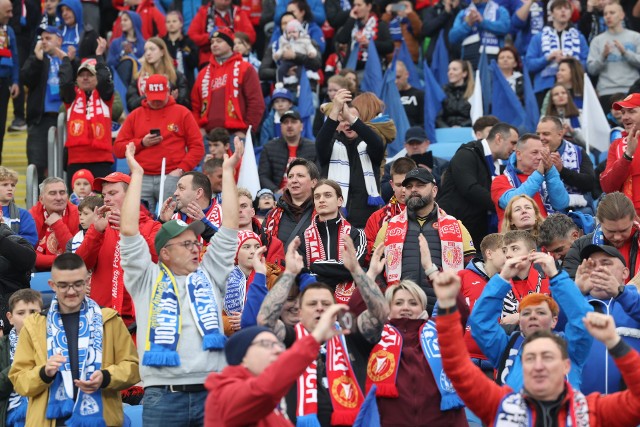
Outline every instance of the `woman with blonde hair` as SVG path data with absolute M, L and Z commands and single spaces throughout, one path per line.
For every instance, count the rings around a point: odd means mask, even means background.
M 146 85 L 146 81 L 152 74 L 161 74 L 168 78 L 171 94 L 177 103 L 191 109 L 190 96 L 189 98 L 188 83 L 186 77 L 175 69 L 173 59 L 168 51 L 167 46 L 164 40 L 158 37 L 152 37 L 144 43 L 144 54 L 140 71 L 137 76 L 130 84 L 127 91 L 127 106 L 130 112 L 140 106 L 142 101 L 145 97 Z
M 436 120 L 436 124 L 438 128 L 454 127 L 470 127 L 472 123 L 470 115 L 471 107 L 469 100 L 474 91 L 474 76 L 472 67 L 469 61 L 456 59 L 450 62 L 448 69 L 448 76 L 449 82 L 443 88 L 446 96 L 442 103 L 442 109 Z
M 540 230 L 540 225 L 545 221 L 534 199 L 527 195 L 523 194 L 512 197 L 506 208 L 500 231 L 503 233 L 512 230 L 522 230 L 530 232 L 537 240 Z

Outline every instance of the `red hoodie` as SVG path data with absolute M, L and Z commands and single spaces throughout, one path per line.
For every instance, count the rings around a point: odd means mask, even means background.
M 161 171 L 162 158 L 166 157 L 166 174 L 180 167 L 184 171 L 192 171 L 200 162 L 205 154 L 202 136 L 191 112 L 183 106 L 176 103 L 171 95 L 166 106 L 158 110 L 150 108 L 146 100 L 142 101 L 141 107 L 136 109 L 128 116 L 123 125 L 114 144 L 114 154 L 119 158 L 125 158 L 126 145 L 130 142 L 134 142 L 136 147 L 135 158 L 143 168 L 146 175 L 160 175 Z M 155 128 L 159 128 L 163 139 L 160 144 L 150 147 L 143 147 L 142 138 Z
M 165 21 L 165 15 L 156 8 L 153 0 L 142 0 L 141 2 L 135 10 L 140 16 L 142 21 L 141 30 L 142 34 L 146 40 L 153 36 L 164 37 L 167 33 Z M 122 31 L 120 23 L 120 16 L 117 17 L 112 29 L 112 40 L 122 35 Z M 112 3 L 115 8 L 122 11 L 126 10 L 130 10 L 134 11 L 133 7 L 125 6 L 123 0 L 113 0 Z
M 70 202 L 67 202 L 67 206 L 61 219 L 57 221 L 50 227 L 45 223 L 45 209 L 40 201 L 29 210 L 35 222 L 39 240 L 36 250 L 36 262 L 35 266 L 38 271 L 49 271 L 55 258 L 66 251 L 66 244 L 79 229 L 79 215 L 77 207 Z

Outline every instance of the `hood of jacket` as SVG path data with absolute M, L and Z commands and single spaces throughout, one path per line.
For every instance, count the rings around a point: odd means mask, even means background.
M 145 41 L 144 37 L 142 33 L 142 20 L 140 16 L 137 12 L 131 11 L 123 11 L 123 14 L 127 14 L 132 22 L 137 41 Z M 123 40 L 127 36 L 123 34 Z
M 64 22 L 62 18 L 62 7 L 65 6 L 71 9 L 75 16 L 76 22 L 81 33 L 84 28 L 82 6 L 80 0 L 62 0 L 58 5 L 56 9 L 56 13 L 61 22 Z
M 474 258 L 466 265 L 465 269 L 472 271 L 478 275 L 482 277 L 488 281 L 490 279 L 485 270 L 484 263 L 480 258 Z

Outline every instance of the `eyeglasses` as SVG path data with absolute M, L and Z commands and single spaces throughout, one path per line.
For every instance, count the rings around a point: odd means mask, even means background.
M 86 284 L 86 280 L 82 280 L 71 283 L 63 282 L 54 282 L 55 285 L 60 291 L 65 293 L 69 291 L 70 288 L 72 288 L 76 291 L 80 291 L 84 288 Z
M 299 307 L 294 306 L 286 309 L 285 310 L 285 311 L 291 314 L 295 315 L 299 314 L 300 310 Z
M 275 348 L 281 350 L 285 350 L 285 346 L 282 342 L 278 341 L 264 340 L 260 340 L 251 343 L 251 346 L 256 345 L 266 349 L 273 349 Z
M 199 241 L 192 241 L 188 240 L 188 241 L 174 243 L 168 244 L 164 246 L 165 248 L 174 245 L 182 246 L 188 250 L 191 251 L 195 245 L 198 249 L 202 248 L 203 244 Z

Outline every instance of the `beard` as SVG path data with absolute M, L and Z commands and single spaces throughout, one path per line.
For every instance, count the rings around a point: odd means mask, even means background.
M 433 203 L 433 195 L 429 194 L 421 198 L 420 195 L 412 195 L 406 199 L 406 208 L 412 211 L 416 211 L 421 209 Z

